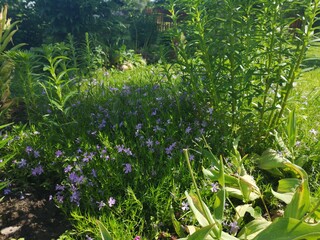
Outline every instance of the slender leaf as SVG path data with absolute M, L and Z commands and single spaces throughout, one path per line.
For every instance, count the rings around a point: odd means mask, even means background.
M 212 239 L 213 239 L 212 237 L 208 238 L 207 237 L 210 232 L 211 232 L 214 227 L 214 224 L 211 224 L 207 226 L 202 228 L 199 230 L 198 230 L 194 233 L 188 237 L 188 240 L 198 240 L 202 239 L 204 240 L 209 239 L 207 240 Z
M 106 228 L 103 223 L 98 220 L 96 220 L 97 223 L 101 234 L 102 240 L 113 240 L 113 239 Z

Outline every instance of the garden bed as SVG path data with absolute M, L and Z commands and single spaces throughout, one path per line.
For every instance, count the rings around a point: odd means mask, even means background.
M 0 240 L 16 238 L 16 239 L 23 238 L 26 240 L 32 239 L 33 240 L 56 239 L 65 231 L 70 228 L 70 225 L 63 214 L 61 212 L 55 205 L 53 201 L 49 201 L 47 196 L 38 192 L 29 192 L 31 193 L 20 194 L 11 194 L 6 196 L 0 203 L 0 209 L 1 215 L 0 224 L 1 228 L 0 236 Z

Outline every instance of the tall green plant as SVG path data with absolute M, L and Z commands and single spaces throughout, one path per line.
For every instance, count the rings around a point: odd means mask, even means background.
M 72 83 L 75 79 L 69 78 L 68 73 L 76 70 L 73 68 L 69 68 L 66 62 L 70 59 L 66 56 L 62 55 L 56 55 L 54 52 L 54 46 L 49 45 L 49 46 L 44 47 L 44 57 L 47 62 L 44 66 L 43 70 L 49 73 L 47 77 L 47 81 L 38 83 L 43 87 L 49 101 L 50 106 L 54 114 L 63 114 L 64 117 L 67 117 L 71 106 L 69 103 L 74 96 L 78 92 L 73 88 Z
M 5 53 L 8 46 L 11 43 L 13 35 L 17 32 L 16 24 L 17 26 L 18 21 L 11 23 L 11 19 L 7 18 L 8 5 L 3 5 L 5 6 L 1 9 L 0 16 L 0 93 L 1 97 L 0 102 L 0 112 L 8 108 L 13 102 L 9 99 L 10 93 L 10 84 L 13 68 L 14 70 L 14 65 L 12 61 Z M 24 44 L 20 44 L 11 48 L 11 52 L 12 51 L 18 48 Z
M 295 82 L 298 78 L 305 53 L 311 41 L 317 41 L 314 24 L 317 18 L 319 1 L 310 0 L 302 2 L 281 0 L 273 1 L 265 1 L 261 0 L 253 1 L 228 0 L 220 1 L 181 1 L 171 1 L 169 8 L 174 26 L 172 30 L 174 35 L 172 41 L 183 76 L 185 90 L 193 96 L 197 105 L 210 104 L 215 111 L 215 115 L 219 122 L 223 135 L 240 135 L 251 143 L 267 136 L 270 131 L 276 129 L 286 113 L 287 103 Z M 293 22 L 301 22 L 301 28 L 292 28 Z

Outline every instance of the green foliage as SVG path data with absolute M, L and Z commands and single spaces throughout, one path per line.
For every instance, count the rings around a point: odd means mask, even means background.
M 0 170 L 1 171 L 5 166 L 13 157 L 14 155 L 10 154 L 12 155 L 6 154 L 8 155 L 4 155 L 1 153 Z M 0 150 L 2 150 L 5 146 L 11 139 L 12 138 L 8 137 L 6 138 L 2 138 L 0 141 Z M 4 189 L 10 183 L 7 181 L 1 181 L 0 184 L 0 190 Z M 7 125 L 2 125 L 0 126 L 0 130 L 2 130 L 12 124 L 5 124 Z M 0 203 L 3 198 L 4 197 L 0 198 Z
M 314 199 L 314 204 L 311 204 L 311 193 L 309 189 L 308 176 L 302 168 L 292 163 L 288 160 L 276 154 L 270 150 L 257 159 L 257 163 L 264 169 L 285 168 L 290 170 L 294 173 L 298 173 L 299 178 L 283 179 L 279 181 L 278 191 L 285 192 L 281 194 L 273 191 L 274 196 L 282 200 L 287 203 L 284 211 L 284 215 L 271 222 L 270 214 L 268 213 L 269 219 L 262 218 L 261 213 L 254 211 L 250 204 L 240 205 L 235 208 L 238 222 L 243 221 L 244 213 L 247 212 L 255 219 L 250 222 L 242 223 L 244 227 L 240 231 L 237 238 L 233 237 L 222 231 L 222 226 L 219 224 L 224 221 L 223 214 L 225 211 L 225 206 L 224 202 L 231 197 L 234 197 L 227 187 L 228 177 L 233 176 L 223 166 L 223 159 L 220 159 L 219 164 L 216 164 L 217 159 L 214 159 L 212 168 L 204 171 L 205 176 L 214 181 L 218 181 L 222 189 L 216 195 L 214 207 L 219 206 L 219 212 L 215 212 L 215 215 L 211 214 L 209 209 L 201 199 L 201 195 L 194 179 L 193 173 L 188 156 L 187 150 L 184 150 L 189 169 L 196 189 L 196 194 L 189 195 L 186 191 L 186 195 L 191 209 L 202 228 L 194 231 L 192 227 L 188 227 L 190 232 L 190 237 L 182 239 L 196 239 L 201 236 L 204 239 L 268 239 L 272 236 L 273 239 L 288 239 L 288 235 L 292 239 L 318 238 L 320 236 L 319 225 L 310 224 L 309 219 L 312 216 L 315 220 L 320 217 L 313 213 L 320 211 L 320 199 Z M 239 185 L 237 187 L 238 191 L 242 193 L 244 203 L 248 202 L 245 197 L 247 189 L 241 186 L 241 175 L 236 174 L 235 176 L 238 180 Z M 251 191 L 259 193 L 259 197 L 263 200 L 262 194 L 251 176 L 249 176 L 252 180 L 245 182 L 251 185 Z M 221 191 L 225 191 L 229 194 L 220 195 Z M 256 199 L 250 199 L 251 202 Z M 236 167 L 237 165 L 231 164 Z M 236 148 L 235 153 L 237 154 Z
M 123 29 L 128 29 L 129 25 L 117 26 L 122 30 L 113 34 L 103 33 L 108 45 L 92 32 L 69 35 L 67 42 L 49 44 L 26 51 L 13 51 L 6 54 L 15 67 L 12 84 L 12 95 L 25 103 L 27 114 L 27 125 L 16 124 L 10 128 L 10 142 L 1 149 L 4 153 L 15 153 L 15 161 L 5 165 L 1 173 L 17 187 L 49 190 L 56 204 L 69 216 L 74 227 L 59 239 L 109 238 L 120 239 L 159 239 L 180 237 L 190 239 L 261 239 L 282 228 L 299 230 L 288 233 L 293 239 L 306 238 L 304 229 L 318 231 L 318 226 L 310 225 L 311 220 L 318 221 L 320 214 L 318 195 L 319 164 L 318 117 L 319 109 L 317 71 L 303 72 L 302 77 L 309 79 L 307 95 L 308 105 L 304 104 L 305 99 L 293 95 L 281 115 L 281 104 L 289 90 L 290 69 L 297 65 L 307 39 L 306 32 L 288 27 L 292 20 L 309 15 L 304 12 L 312 8 L 306 2 L 298 5 L 296 1 L 258 1 L 253 2 L 231 1 L 172 1 L 171 11 L 174 24 L 164 35 L 172 37 L 172 61 L 178 64 L 168 64 L 163 57 L 160 65 L 146 66 L 141 55 L 131 49 L 134 45 L 125 45 L 126 39 L 120 38 Z M 138 48 L 151 46 L 150 32 L 139 32 L 138 25 L 147 27 L 154 23 L 152 17 L 146 23 L 140 15 L 142 9 L 134 7 L 136 29 Z M 62 17 L 64 24 L 55 26 L 54 38 L 63 38 L 55 34 L 73 17 Z M 124 64 L 132 64 L 133 68 L 126 72 L 109 66 L 113 65 L 119 67 Z M 183 161 L 181 149 L 191 148 L 190 154 L 186 152 L 187 164 Z M 274 210 L 283 211 L 285 215 L 274 221 Z M 268 136 L 268 150 L 262 153 Z M 202 170 L 206 178 L 198 177 Z M 188 207 L 196 216 L 189 215 Z M 293 74 L 298 77 L 300 68 Z M 98 2 L 86 1 L 96 6 Z M 258 157 L 251 149 L 257 149 Z M 116 31 L 111 26 L 108 31 Z
M 9 43 L 12 41 L 13 36 L 17 31 L 16 25 L 18 24 L 18 21 L 11 23 L 11 19 L 7 19 L 7 14 L 8 6 L 6 5 L 1 9 L 0 16 L 0 80 L 0 115 L 5 110 L 12 104 L 12 100 L 9 99 L 10 93 L 10 83 L 14 66 L 12 60 L 5 53 Z M 18 48 L 24 44 L 20 44 L 11 48 L 11 52 Z
M 106 228 L 101 222 L 97 220 L 97 224 L 99 227 L 100 232 L 101 234 L 102 240 L 112 240 L 112 238 Z
M 318 40 L 313 27 L 318 11 L 318 1 L 290 1 L 290 3 L 286 1 L 252 1 L 248 2 L 238 1 L 185 1 L 175 1 L 168 7 L 174 26 L 172 43 L 176 53 L 178 63 L 184 76 L 184 85 L 189 94 L 193 94 L 194 101 L 200 104 L 210 104 L 215 111 L 215 117 L 220 120 L 219 128 L 223 135 L 241 136 L 248 147 L 269 137 L 269 132 L 279 127 L 280 122 L 287 110 L 287 103 L 294 84 L 300 74 L 300 66 L 310 42 Z M 302 22 L 301 28 L 291 29 L 291 24 L 296 21 Z M 301 11 L 297 11 L 297 5 Z

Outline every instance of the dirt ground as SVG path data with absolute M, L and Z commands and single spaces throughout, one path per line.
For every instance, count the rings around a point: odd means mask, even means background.
M 65 218 L 59 209 L 55 206 L 54 202 L 48 200 L 48 197 L 40 196 L 43 194 L 31 193 L 26 193 L 24 194 L 11 194 L 5 197 L 0 203 L 0 240 L 15 239 L 23 238 L 26 240 L 43 240 L 58 239 L 59 236 L 68 229 L 70 229 L 70 225 Z

